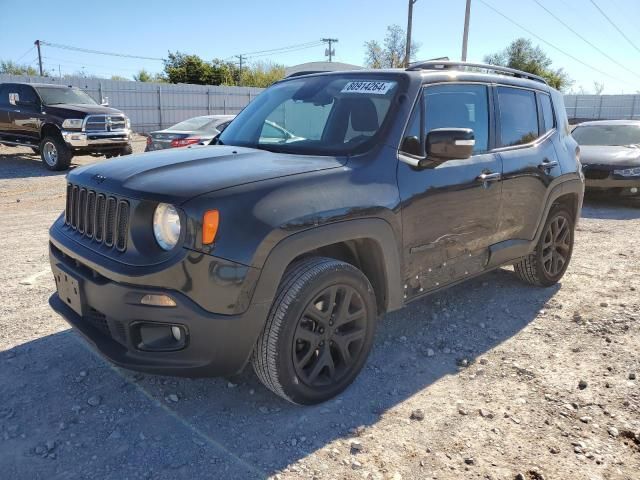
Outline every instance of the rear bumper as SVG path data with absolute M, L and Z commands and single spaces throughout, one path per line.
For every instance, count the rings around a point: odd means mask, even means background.
M 70 131 L 64 130 L 61 132 L 64 140 L 71 148 L 84 150 L 96 148 L 99 149 L 117 148 L 125 146 L 130 143 L 131 137 L 131 131 L 128 129 L 112 132 L 86 132 Z

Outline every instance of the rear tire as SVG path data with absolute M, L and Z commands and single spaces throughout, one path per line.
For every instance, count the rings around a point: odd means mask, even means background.
M 288 268 L 283 276 L 264 328 L 258 340 L 252 359 L 254 371 L 264 385 L 279 396 L 297 404 L 316 404 L 330 399 L 348 387 L 359 373 L 367 358 L 374 338 L 377 316 L 377 310 L 374 292 L 366 276 L 352 265 L 329 258 L 313 257 L 295 263 Z
M 571 259 L 574 241 L 574 218 L 568 210 L 559 207 L 551 210 L 546 222 L 539 240 L 533 253 L 522 259 L 514 265 L 515 272 L 520 279 L 532 285 L 547 287 L 556 284 L 564 275 Z
M 46 168 L 53 171 L 59 171 L 68 169 L 73 155 L 71 148 L 67 145 L 61 137 L 56 135 L 46 135 L 41 141 L 39 149 L 42 161 Z

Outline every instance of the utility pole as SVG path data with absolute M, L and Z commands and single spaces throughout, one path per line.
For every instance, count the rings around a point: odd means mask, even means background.
M 41 44 L 40 40 L 37 40 L 33 43 L 37 46 L 38 58 L 39 64 L 39 68 L 40 76 L 43 76 L 43 68 L 42 63 L 41 50 L 40 46 Z
M 333 61 L 332 60 L 333 55 L 335 55 L 335 51 L 332 48 L 332 44 L 338 42 L 338 39 L 332 38 L 322 38 L 321 41 L 327 43 L 328 43 L 328 48 L 325 52 L 325 56 L 329 56 L 329 62 Z
M 241 54 L 236 56 L 239 60 L 239 72 L 238 85 L 241 86 L 242 78 L 243 59 L 246 58 Z
M 469 30 L 470 12 L 471 0 L 466 0 L 465 21 L 464 26 L 461 61 L 466 62 L 467 58 L 468 34 Z
M 409 66 L 411 54 L 411 46 L 412 26 L 412 22 L 413 6 L 417 0 L 409 0 L 408 5 L 407 33 L 405 49 L 405 62 L 404 60 L 405 68 Z

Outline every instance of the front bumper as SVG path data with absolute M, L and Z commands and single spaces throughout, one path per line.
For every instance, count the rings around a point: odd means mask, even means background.
M 99 272 L 91 268 L 94 264 L 66 248 L 52 236 L 50 246 L 50 261 L 54 274 L 68 275 L 74 281 L 78 291 L 76 298 L 61 298 L 57 292 L 51 296 L 49 302 L 52 308 L 83 336 L 102 354 L 114 363 L 122 367 L 155 374 L 186 376 L 224 376 L 240 372 L 248 362 L 257 338 L 262 329 L 270 307 L 268 303 L 250 304 L 243 313 L 228 315 L 207 311 L 184 293 L 175 289 L 132 284 L 121 278 L 123 274 L 114 272 L 112 276 L 102 267 Z M 186 343 L 181 349 L 172 351 L 151 351 L 140 344 L 139 325 L 158 326 L 180 326 L 186 334 Z M 170 296 L 176 303 L 176 307 L 160 307 L 141 304 L 141 298 L 149 294 L 162 294 Z M 198 287 L 215 289 L 214 283 Z M 131 276 L 131 282 L 139 280 Z
M 61 132 L 64 140 L 69 146 L 75 149 L 86 149 L 94 147 L 102 148 L 107 147 L 111 147 L 115 148 L 127 145 L 131 140 L 131 133 L 130 129 L 125 129 L 111 132 L 89 132 L 64 130 Z
M 613 172 L 625 168 L 618 166 L 614 167 L 609 165 L 599 165 L 584 165 L 583 170 L 585 177 L 585 188 L 592 190 L 615 190 L 626 195 L 634 195 L 640 193 L 640 176 L 623 176 Z

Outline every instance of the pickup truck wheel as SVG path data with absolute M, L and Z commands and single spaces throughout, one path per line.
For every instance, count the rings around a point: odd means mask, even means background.
M 373 341 L 377 316 L 375 296 L 372 287 L 364 274 L 352 265 L 329 258 L 313 257 L 296 263 L 287 269 L 279 287 L 265 326 L 257 342 L 252 361 L 254 370 L 263 384 L 278 395 L 294 403 L 303 404 L 316 404 L 332 398 L 351 384 L 365 363 Z
M 69 166 L 73 155 L 71 150 L 64 141 L 56 136 L 47 135 L 42 139 L 39 147 L 41 158 L 46 168 L 53 171 L 59 171 L 67 169 Z
M 565 209 L 559 208 L 551 211 L 537 245 L 534 253 L 524 258 L 514 265 L 514 269 L 519 278 L 528 283 L 538 286 L 548 287 L 558 282 L 564 274 L 569 264 L 572 254 L 574 239 L 574 221 L 572 215 Z

